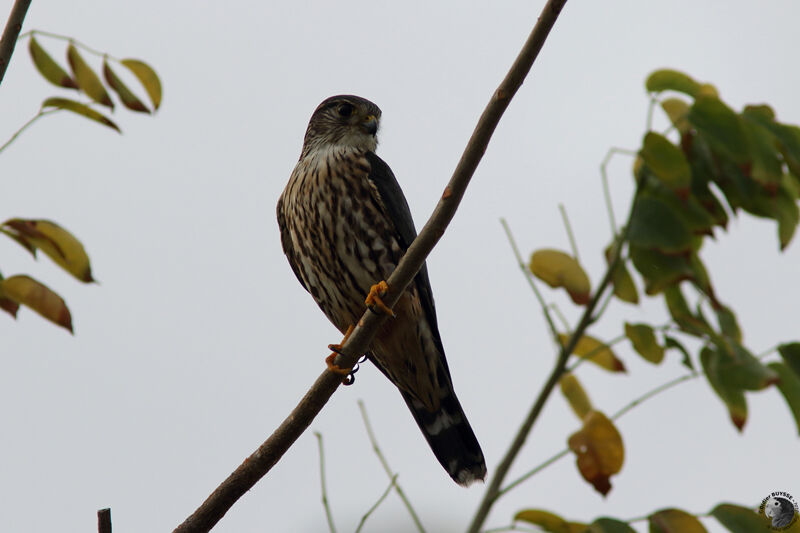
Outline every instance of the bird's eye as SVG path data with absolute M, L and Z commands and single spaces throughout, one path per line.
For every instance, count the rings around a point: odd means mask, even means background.
M 338 111 L 339 115 L 343 117 L 347 117 L 351 116 L 354 110 L 354 106 L 351 104 L 347 103 L 343 103 L 338 107 Z

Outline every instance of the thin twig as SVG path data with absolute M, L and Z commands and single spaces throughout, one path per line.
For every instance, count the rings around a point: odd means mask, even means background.
M 636 155 L 637 151 L 619 148 L 610 148 L 601 162 L 600 169 L 605 202 L 610 222 L 612 237 L 615 238 L 618 234 L 618 230 L 615 218 L 610 192 L 609 182 L 607 174 L 607 167 L 612 157 L 616 154 Z
M 505 219 L 501 218 L 500 220 L 518 264 L 535 295 L 542 309 L 543 314 L 548 325 L 555 344 L 560 348 L 561 344 L 558 331 L 552 318 L 549 308 L 542 295 L 535 283 L 532 275 L 524 261 L 511 231 L 510 227 Z
M 412 518 L 419 533 L 425 533 L 425 530 L 418 516 L 402 488 L 396 481 L 397 474 L 393 472 L 381 450 L 378 444 L 369 419 L 367 414 L 365 405 L 363 401 L 359 399 L 358 404 L 365 427 L 372 447 L 383 467 L 388 477 L 392 479 L 392 483 L 398 495 L 403 502 Z
M 355 533 L 359 533 L 369 516 L 376 510 L 389 494 L 391 490 L 395 485 L 397 474 L 395 474 L 392 478 L 389 485 L 384 491 L 379 498 L 368 510 L 362 517 L 356 530 Z
M 433 214 L 408 249 L 387 281 L 389 290 L 382 300 L 389 306 L 393 306 L 411 282 L 455 215 L 457 208 L 502 116 L 530 70 L 558 16 L 567 0 L 548 0 L 532 31 L 510 69 L 483 111 L 451 178 L 443 192 Z M 180 533 L 209 531 L 233 505 L 248 490 L 272 468 L 309 425 L 341 383 L 341 375 L 325 370 L 307 392 L 295 408 L 268 439 L 229 476 L 174 532 Z M 335 366 L 351 369 L 362 354 L 366 351 L 379 326 L 386 320 L 387 315 L 366 310 L 334 361 Z
M 568 454 L 570 450 L 569 448 L 564 448 L 562 450 L 513 481 L 503 488 L 498 493 L 498 497 L 513 489 L 515 487 L 546 468 Z
M 110 508 L 105 508 L 97 511 L 98 525 L 98 533 L 112 533 L 111 510 Z
M 321 485 L 322 501 L 330 531 L 332 533 L 336 533 L 336 529 L 334 523 L 332 514 L 327 496 L 327 492 L 325 472 L 325 466 L 323 442 L 323 435 L 319 432 L 313 432 L 318 441 L 320 472 L 320 481 Z
M 12 56 L 26 15 L 32 0 L 16 0 L 13 5 L 0 41 L 0 83 L 1 85 Z
M 613 272 L 621 258 L 621 245 L 627 238 L 629 223 L 635 210 L 642 182 L 637 182 L 626 224 L 619 238 L 620 245 L 615 248 L 615 253 L 604 275 L 573 333 L 567 343 L 562 347 L 551 372 L 505 455 L 498 465 L 467 533 L 477 533 L 485 521 L 492 506 L 498 498 L 501 485 L 532 429 L 547 400 L 564 372 L 568 358 L 586 329 L 590 325 L 594 311 L 605 291 L 609 287 Z
M 548 305 L 549 308 L 553 310 L 554 313 L 561 323 L 564 328 L 565 334 L 570 336 L 572 329 L 566 317 L 561 311 L 557 304 L 554 302 Z
M 74 45 L 79 48 L 81 48 L 90 53 L 102 57 L 107 57 L 113 60 L 118 61 L 118 60 L 104 52 L 95 49 L 71 37 L 42 30 L 33 29 L 20 35 L 19 40 L 29 35 L 40 35 L 48 37 L 66 41 Z
M 657 105 L 658 99 L 653 95 L 651 95 L 648 106 L 647 116 L 646 123 L 646 127 L 645 131 L 648 132 L 652 131 L 652 124 L 655 106 Z
M 567 213 L 565 208 L 563 204 L 559 203 L 558 205 L 562 218 L 568 237 L 573 254 L 576 261 L 580 262 L 577 245 Z
M 47 110 L 41 110 L 29 120 L 12 135 L 0 148 L 0 154 L 12 143 L 16 140 L 18 136 L 36 121 L 40 118 L 46 115 L 53 113 L 64 110 L 60 108 L 54 108 Z

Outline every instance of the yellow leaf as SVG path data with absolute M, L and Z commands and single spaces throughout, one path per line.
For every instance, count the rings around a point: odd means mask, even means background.
M 585 531 L 588 526 L 586 524 L 567 521 L 555 514 L 547 511 L 534 509 L 528 509 L 517 512 L 514 517 L 514 521 L 524 521 L 538 526 L 543 530 L 550 533 L 581 533 Z
M 43 102 L 42 108 L 49 107 L 55 107 L 73 112 L 100 123 L 113 129 L 121 133 L 121 131 L 115 123 L 97 111 L 80 102 L 64 98 L 52 97 Z
M 108 93 L 103 86 L 98 76 L 85 61 L 81 56 L 74 45 L 70 44 L 67 51 L 67 57 L 77 83 L 81 90 L 87 94 L 91 99 L 101 104 L 113 109 L 114 105 Z
M 598 411 L 592 411 L 585 417 L 582 429 L 570 436 L 568 440 L 569 447 L 576 455 L 578 468 L 582 476 L 593 485 L 596 490 L 605 496 L 611 490 L 610 476 L 619 472 L 622 466 L 624 458 L 624 448 L 621 436 L 613 423 L 602 413 Z
M 566 373 L 560 378 L 559 385 L 562 393 L 568 401 L 572 409 L 581 421 L 592 409 L 591 401 L 576 376 L 571 373 Z
M 87 282 L 93 281 L 89 259 L 82 244 L 69 232 L 55 223 L 47 220 L 17 219 L 11 219 L 2 224 L 2 229 L 14 231 L 22 240 L 41 250 L 60 266 L 81 281 Z
M 150 113 L 149 109 L 144 105 L 141 101 L 123 82 L 114 72 L 110 67 L 107 61 L 104 58 L 103 67 L 103 74 L 105 79 L 108 84 L 118 95 L 124 106 L 131 110 L 139 112 Z
M 651 533 L 672 533 L 676 532 L 685 533 L 707 533 L 706 529 L 696 517 L 684 511 L 677 509 L 666 509 L 657 512 L 649 516 L 648 519 Z
M 626 372 L 625 365 L 619 360 L 611 349 L 604 343 L 595 338 L 588 335 L 583 335 L 578 341 L 572 353 L 593 363 L 607 370 L 614 372 Z M 570 337 L 564 334 L 559 334 L 559 339 L 563 346 L 566 346 L 569 341 Z
M 585 272 L 576 259 L 565 253 L 554 249 L 544 249 L 533 252 L 529 264 L 530 271 L 536 276 L 554 288 L 562 287 L 566 289 L 575 304 L 584 305 L 589 304 L 591 287 L 589 279 Z
M 36 39 L 32 36 L 29 43 L 29 50 L 35 66 L 43 77 L 55 85 L 60 87 L 77 89 L 78 87 L 75 82 L 61 66 L 57 64 L 47 52 L 41 47 Z
M 153 104 L 155 110 L 159 109 L 162 98 L 162 87 L 159 78 L 153 69 L 147 64 L 139 60 L 133 59 L 124 59 L 119 61 L 134 74 L 146 90 Z
M 639 304 L 639 298 L 638 291 L 631 275 L 626 266 L 625 261 L 621 258 L 614 270 L 612 274 L 613 294 L 622 301 L 633 304 Z M 605 257 L 608 264 L 610 264 L 613 258 L 612 254 L 614 250 L 613 244 L 605 248 Z
M 68 330 L 73 333 L 70 313 L 63 299 L 43 284 L 25 275 L 15 275 L 0 281 L 0 299 L 7 299 L 30 308 L 48 320 Z

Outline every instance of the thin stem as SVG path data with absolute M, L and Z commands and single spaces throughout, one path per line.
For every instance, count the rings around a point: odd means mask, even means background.
M 375 437 L 371 424 L 369 420 L 363 400 L 358 399 L 358 404 L 367 433 L 372 447 L 383 467 L 387 475 L 392 481 L 392 485 L 400 498 L 403 502 L 412 518 L 419 533 L 425 533 L 425 530 L 418 516 L 402 488 L 396 481 L 397 474 L 393 472 L 381 450 Z
M 700 373 L 694 371 L 669 381 L 649 391 L 637 398 L 633 400 L 619 410 L 611 416 L 611 420 L 615 421 L 623 416 L 630 410 L 651 398 L 681 383 L 698 377 Z
M 117 60 L 106 53 L 95 49 L 71 37 L 42 30 L 35 29 L 24 33 L 19 36 L 19 40 L 29 35 L 40 35 L 48 37 L 66 41 L 92 54 L 102 57 L 108 56 L 111 59 Z
M 646 131 L 648 132 L 652 131 L 652 126 L 654 111 L 655 107 L 658 102 L 658 100 L 655 96 L 651 96 L 649 101 L 647 114 L 646 125 Z
M 507 485 L 498 492 L 498 497 L 513 489 L 515 487 L 546 468 L 568 454 L 570 450 L 569 448 L 565 448 L 518 478 Z
M 562 324 L 567 335 L 571 334 L 571 327 L 569 322 L 556 303 L 551 303 L 548 307 L 553 310 L 553 311 Z
M 485 521 L 492 506 L 498 498 L 501 485 L 532 429 L 544 406 L 565 370 L 567 361 L 582 335 L 591 322 L 594 311 L 605 291 L 609 286 L 613 272 L 621 258 L 621 246 L 617 246 L 612 260 L 609 264 L 605 274 L 583 314 L 575 330 L 568 341 L 562 348 L 551 372 L 548 378 L 517 433 L 505 455 L 498 465 L 467 533 L 477 533 Z M 627 238 L 629 223 L 634 212 L 642 185 L 640 180 L 636 186 L 626 224 L 619 238 L 620 243 L 624 242 Z
M 565 208 L 563 204 L 559 203 L 558 207 L 561 214 L 562 218 L 568 237 L 573 254 L 576 261 L 580 262 L 579 257 L 578 250 L 576 242 L 569 219 Z
M 608 164 L 615 154 L 622 154 L 636 156 L 637 152 L 632 150 L 614 147 L 608 150 L 601 163 L 600 168 L 604 197 L 610 223 L 612 236 L 616 238 L 619 232 L 616 222 L 611 197 L 607 169 Z
M 384 491 L 379 498 L 368 510 L 363 516 L 360 521 L 355 533 L 359 533 L 364 525 L 369 516 L 374 512 L 385 499 L 395 485 L 397 474 L 395 474 L 392 478 L 389 485 Z
M 325 465 L 322 434 L 318 432 L 313 432 L 318 441 L 319 455 L 321 488 L 322 496 L 322 502 L 324 507 L 329 528 L 331 533 L 336 533 L 336 529 L 334 523 L 332 514 L 327 496 L 326 480 L 325 473 Z
M 578 357 L 574 364 L 566 369 L 566 372 L 573 372 L 584 362 L 591 359 L 595 355 L 606 349 L 611 347 L 627 338 L 626 334 L 621 334 L 609 341 L 605 342 L 591 350 L 585 355 Z
M 549 310 L 548 306 L 533 279 L 533 275 L 531 274 L 524 261 L 508 224 L 503 217 L 500 220 L 518 264 L 535 295 L 542 309 L 546 321 L 549 327 L 555 344 L 560 348 L 561 344 L 558 330 L 555 325 Z
M 13 5 L 0 40 L 0 83 L 1 85 L 12 56 L 26 15 L 32 0 L 16 0 Z
M 29 120 L 12 135 L 0 148 L 0 154 L 11 144 L 16 140 L 19 135 L 40 118 L 46 115 L 60 111 L 63 109 L 57 108 L 46 110 L 41 110 Z
M 518 531 L 532 533 L 539 533 L 544 530 L 538 528 L 534 529 L 530 528 L 522 528 L 516 524 L 509 524 L 509 525 L 496 528 L 489 529 L 484 531 L 483 533 L 499 533 L 513 531 Z

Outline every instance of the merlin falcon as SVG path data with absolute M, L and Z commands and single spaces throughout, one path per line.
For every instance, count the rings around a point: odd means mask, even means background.
M 278 202 L 277 213 L 283 249 L 297 278 L 337 329 L 347 336 L 368 306 L 376 312 L 387 312 L 394 317 L 383 322 L 366 355 L 398 389 L 439 462 L 457 483 L 465 486 L 486 476 L 486 468 L 482 451 L 455 394 L 438 328 L 433 298 L 427 271 L 424 265 L 391 311 L 379 300 L 388 288 L 385 282 L 417 235 L 407 202 L 395 177 L 387 164 L 375 154 L 381 110 L 373 103 L 357 96 L 341 95 L 326 99 L 314 111 L 306 131 L 301 156 Z M 348 372 L 335 366 L 328 358 L 329 369 L 343 374 Z

